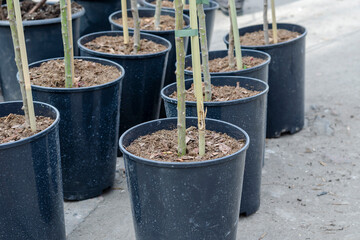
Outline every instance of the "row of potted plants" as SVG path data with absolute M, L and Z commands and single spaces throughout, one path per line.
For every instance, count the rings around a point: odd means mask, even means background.
M 132 1 L 132 11 L 126 11 L 128 16 L 134 17 L 135 27 L 127 36 L 128 28 L 115 20 L 125 17 L 121 11 L 110 15 L 109 20 L 113 30 L 124 30 L 91 33 L 78 39 L 78 45 L 81 57 L 76 59 L 114 67 L 122 74 L 107 83 L 88 87 L 80 87 L 79 80 L 74 80 L 75 68 L 68 68 L 72 88 L 63 88 L 32 85 L 34 100 L 50 104 L 58 109 L 61 115 L 61 120 L 50 114 L 59 125 L 60 141 L 61 151 L 57 145 L 56 150 L 46 150 L 56 155 L 51 164 L 57 169 L 57 184 L 61 181 L 59 161 L 61 152 L 61 161 L 63 186 L 56 188 L 58 210 L 62 208 L 59 198 L 63 193 L 66 200 L 81 200 L 100 195 L 104 189 L 111 187 L 114 180 L 118 131 L 122 134 L 119 145 L 124 157 L 137 239 L 158 239 L 162 236 L 185 236 L 189 239 L 209 238 L 214 239 L 235 239 L 239 213 L 249 215 L 257 211 L 260 205 L 261 168 L 263 163 L 265 146 L 265 133 L 270 137 L 278 136 L 283 132 L 297 132 L 303 126 L 304 76 L 304 49 L 306 30 L 300 26 L 288 24 L 276 24 L 281 28 L 299 32 L 300 36 L 287 42 L 260 46 L 251 46 L 240 51 L 238 35 L 262 29 L 263 25 L 246 30 L 237 27 L 235 7 L 230 5 L 232 16 L 231 32 L 235 39 L 230 42 L 229 50 L 208 52 L 206 48 L 209 37 L 201 19 L 204 9 L 201 3 L 190 2 L 189 17 L 183 13 L 181 1 L 175 0 L 175 11 L 161 11 L 161 15 L 175 17 L 175 30 L 147 30 L 139 32 L 136 17 L 154 17 L 157 10 L 137 9 L 136 1 Z M 224 157 L 216 158 L 216 151 L 211 160 L 190 162 L 180 156 L 184 153 L 179 150 L 180 158 L 167 162 L 145 159 L 130 152 L 127 148 L 136 138 L 164 129 L 170 130 L 178 127 L 179 147 L 181 131 L 192 126 L 198 127 L 200 140 L 202 127 L 212 131 L 225 133 L 234 139 L 246 141 L 242 148 Z M 212 101 L 208 99 L 202 100 L 200 58 L 204 76 L 209 60 L 226 57 L 234 53 L 235 46 L 237 68 L 225 73 L 211 72 L 205 82 L 205 98 L 211 83 L 213 87 L 229 86 L 258 92 L 252 96 L 234 100 Z M 71 59 L 71 39 L 76 40 L 79 29 L 73 28 L 75 34 L 71 38 L 71 13 L 67 10 L 68 18 L 63 17 L 63 38 L 69 41 L 64 46 L 65 61 Z M 185 76 L 194 79 L 196 101 L 184 101 L 185 90 L 191 88 L 192 80 L 184 81 Z M 139 45 L 145 45 L 149 41 L 162 45 L 155 53 L 143 53 Z M 261 63 L 254 67 L 244 68 L 240 56 L 261 59 Z M 167 119 L 153 120 L 159 117 L 161 96 L 164 100 Z M 55 56 L 48 56 L 43 60 L 29 64 L 31 68 L 39 67 L 42 63 L 64 58 L 47 59 Z M 19 142 L 0 144 L 0 155 L 7 153 L 1 149 L 10 149 Z M 187 38 L 191 38 L 192 54 L 185 58 Z M 221 146 L 219 151 L 229 153 L 227 145 L 215 144 Z M 17 102 L 15 113 L 20 113 L 21 103 Z M 30 178 L 37 179 L 44 173 L 36 173 Z M 177 99 L 170 96 L 175 90 L 179 93 Z M 15 160 L 19 155 L 3 155 Z M 205 150 L 200 141 L 197 151 Z M 131 48 L 131 52 L 127 54 L 123 46 Z M 126 38 L 133 39 L 134 44 L 126 42 Z M 199 31 L 202 56 L 199 51 L 199 36 Z M 35 103 L 36 114 L 47 114 L 38 111 Z M 65 27 L 69 36 L 64 38 Z M 4 177 L 1 185 L 7 184 Z M 63 215 L 57 216 L 60 223 Z M 6 116 L 10 111 L 5 112 L 1 116 Z M 35 162 L 34 156 L 29 162 Z M 14 214 L 6 218 L 14 218 Z M 126 7 L 126 1 L 121 2 Z M 9 68 L 8 75 L 12 74 Z M 267 94 L 270 87 L 269 98 Z

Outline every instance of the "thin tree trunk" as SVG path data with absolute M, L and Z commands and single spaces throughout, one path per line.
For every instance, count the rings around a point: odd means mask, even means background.
M 198 35 L 191 37 L 191 49 L 193 72 L 194 84 L 195 94 L 197 101 L 197 115 L 198 121 L 199 143 L 199 155 L 202 156 L 205 154 L 205 116 L 203 100 L 202 84 L 201 75 L 200 53 L 199 44 L 199 39 Z M 190 0 L 190 25 L 191 29 L 198 29 L 197 15 L 196 6 L 196 0 Z
M 28 106 L 25 87 L 24 78 L 23 67 L 21 61 L 21 56 L 19 42 L 19 38 L 17 33 L 16 24 L 15 14 L 13 1 L 11 0 L 7 0 L 7 8 L 9 21 L 12 37 L 15 55 L 15 60 L 19 74 L 19 81 L 20 87 L 23 103 L 23 109 L 25 117 L 26 125 L 30 127 L 30 123 Z
M 126 0 L 121 0 L 122 12 L 123 29 L 124 44 L 128 44 L 129 42 L 129 38 L 128 23 L 127 8 L 127 4 Z
M 177 121 L 178 137 L 178 155 L 182 156 L 186 154 L 186 118 L 185 111 L 186 113 L 185 98 L 185 89 L 184 72 L 185 58 L 184 41 L 182 37 L 175 37 L 177 65 L 176 71 L 177 91 L 177 98 L 178 102 L 177 109 L 178 117 Z M 180 31 L 183 27 L 183 6 L 181 0 L 174 0 L 175 6 L 175 29 Z
M 273 40 L 275 44 L 278 42 L 277 31 L 276 14 L 275 13 L 275 4 L 274 0 L 271 0 L 272 14 L 272 24 L 273 36 Z
M 154 19 L 155 17 L 155 30 L 159 31 L 160 29 L 160 19 L 161 11 L 162 1 L 160 0 L 156 0 L 156 5 L 155 14 Z
M 263 18 L 263 27 L 265 43 L 267 46 L 269 43 L 268 26 L 268 19 L 267 15 L 268 7 L 268 0 L 264 0 Z
M 242 55 L 241 51 L 240 40 L 237 22 L 237 18 L 235 2 L 234 0 L 229 0 L 230 10 L 230 14 L 232 29 L 234 38 L 235 52 L 237 68 L 239 70 L 243 69 Z
M 140 22 L 139 17 L 137 4 L 137 0 L 131 0 L 131 5 L 132 15 L 134 23 L 134 32 L 133 36 L 134 40 L 134 52 L 137 53 L 140 49 Z
M 72 58 L 72 44 L 70 41 L 69 31 L 68 20 L 67 7 L 66 0 L 60 0 L 61 21 L 62 36 L 64 48 L 64 54 L 65 74 L 65 87 L 70 89 L 73 85 L 72 66 L 71 56 Z
M 235 63 L 234 46 L 234 40 L 232 26 L 232 22 L 230 17 L 230 23 L 229 40 L 228 57 L 229 64 L 229 68 L 231 69 L 235 69 Z
M 202 63 L 202 69 L 204 78 L 205 94 L 205 101 L 211 101 L 212 90 L 211 89 L 211 78 L 209 69 L 208 48 L 207 39 L 206 26 L 205 15 L 204 11 L 203 4 L 197 4 L 197 8 L 199 21 L 199 31 L 201 47 Z
M 17 33 L 19 46 L 14 46 L 15 50 L 18 48 L 20 49 L 20 55 L 19 59 L 21 60 L 23 77 L 25 83 L 25 87 L 26 99 L 23 99 L 23 101 L 27 101 L 27 106 L 29 114 L 29 120 L 31 129 L 34 133 L 36 130 L 36 121 L 32 96 L 30 79 L 26 49 L 24 33 L 22 21 L 22 17 L 21 13 L 19 0 L 14 0 L 13 4 L 15 12 L 16 26 Z M 12 5 L 11 0 L 7 1 Z M 15 40 L 14 43 L 16 42 Z M 15 53 L 17 52 L 16 50 Z
M 46 3 L 47 0 L 42 0 L 36 4 L 27 14 L 32 14 L 33 13 Z

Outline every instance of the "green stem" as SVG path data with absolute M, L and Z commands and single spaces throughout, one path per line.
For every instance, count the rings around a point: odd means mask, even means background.
M 134 41 L 134 52 L 137 53 L 140 49 L 140 22 L 139 17 L 137 4 L 137 0 L 131 0 L 131 5 L 132 15 L 134 23 L 134 31 L 133 35 Z
M 177 92 L 177 98 L 178 102 L 177 106 L 178 120 L 177 118 L 178 140 L 178 155 L 181 156 L 186 154 L 186 118 L 185 111 L 186 113 L 185 102 L 185 89 L 184 72 L 185 58 L 184 41 L 182 37 L 175 37 L 176 52 L 176 56 L 177 60 L 176 65 L 177 66 L 176 70 Z M 175 29 L 180 31 L 183 27 L 183 6 L 181 0 L 175 0 Z
M 61 21 L 62 36 L 64 49 L 64 54 L 65 74 L 65 87 L 70 89 L 73 85 L 72 69 L 71 65 L 72 47 L 72 43 L 70 43 L 69 28 L 67 18 L 68 20 L 67 13 L 67 7 L 66 0 L 60 0 Z
M 237 68 L 239 70 L 243 69 L 242 56 L 241 51 L 240 40 L 237 22 L 236 8 L 234 0 L 229 0 L 230 11 L 230 15 L 233 34 L 234 37 L 235 51 L 236 58 Z
M 211 101 L 212 90 L 211 89 L 211 78 L 209 69 L 208 48 L 207 38 L 206 27 L 205 15 L 204 11 L 203 4 L 197 4 L 197 9 L 199 21 L 199 31 L 201 47 L 202 65 L 203 74 L 204 78 L 205 94 L 205 101 Z
M 23 109 L 25 117 L 26 125 L 29 126 L 30 124 L 28 105 L 26 97 L 26 93 L 25 86 L 23 68 L 21 61 L 21 56 L 19 42 L 19 38 L 17 33 L 16 24 L 15 14 L 13 0 L 7 0 L 7 8 L 9 21 L 12 37 L 15 55 L 15 60 L 16 64 L 19 74 L 19 81 L 20 87 L 23 103 Z
M 202 156 L 205 154 L 205 117 L 203 99 L 202 85 L 201 74 L 200 53 L 199 44 L 199 39 L 198 35 L 191 37 L 191 49 L 193 72 L 195 94 L 197 101 L 198 128 L 199 134 L 199 155 Z M 190 25 L 191 29 L 198 29 L 197 15 L 196 6 L 196 0 L 190 0 Z
M 156 0 L 156 5 L 155 14 L 154 19 L 155 17 L 155 30 L 159 31 L 160 29 L 160 21 L 161 9 L 162 1 L 160 0 Z
M 268 7 L 268 0 L 264 0 L 263 18 L 263 27 L 265 43 L 267 46 L 269 43 L 268 26 L 268 19 L 267 15 Z

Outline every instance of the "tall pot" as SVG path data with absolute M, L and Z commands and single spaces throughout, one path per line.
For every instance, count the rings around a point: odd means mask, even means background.
M 207 110 L 207 117 L 224 121 L 235 125 L 244 129 L 249 134 L 250 140 L 249 149 L 247 150 L 243 186 L 240 213 L 248 216 L 254 213 L 259 209 L 260 203 L 261 181 L 262 164 L 264 159 L 265 143 L 266 117 L 268 85 L 264 82 L 256 79 L 244 77 L 226 76 L 217 76 L 212 78 L 212 85 L 217 86 L 234 86 L 238 83 L 240 87 L 247 88 L 245 89 L 260 91 L 257 95 L 241 99 L 229 101 L 217 102 L 204 102 L 204 106 Z M 168 117 L 177 117 L 177 99 L 170 98 L 169 95 L 176 91 L 176 84 L 172 84 L 165 87 L 161 93 L 165 103 L 166 112 Z M 186 116 L 197 116 L 196 102 L 192 102 L 186 101 Z M 192 83 L 192 79 L 185 81 L 185 88 L 189 89 Z
M 243 49 L 251 49 L 263 51 L 267 53 L 271 56 L 272 60 L 269 66 L 269 79 L 268 81 L 270 89 L 268 100 L 267 131 L 267 138 L 278 137 L 283 133 L 288 133 L 293 134 L 303 129 L 304 123 L 305 67 L 305 39 L 307 32 L 305 28 L 299 25 L 283 23 L 278 23 L 278 29 L 285 29 L 298 32 L 300 36 L 294 39 L 288 41 L 275 44 L 256 46 L 242 46 Z M 262 30 L 264 25 L 255 25 L 238 29 L 240 36 L 249 33 Z M 228 46 L 228 34 L 224 37 L 224 41 Z M 269 29 L 272 29 L 272 25 L 269 24 Z
M 26 45 L 27 49 L 28 61 L 33 62 L 54 57 L 59 57 L 64 55 L 61 28 L 61 20 L 60 17 L 51 19 L 25 21 L 23 22 Z M 0 52 L 0 84 L 3 96 L 6 101 L 17 100 L 21 99 L 21 95 L 19 85 L 16 78 L 17 68 L 14 59 L 14 51 L 9 23 L 8 21 L 0 21 L 0 41 L 1 45 Z M 85 14 L 85 10 L 83 9 L 72 16 L 74 47 L 75 54 L 78 50 L 76 43 L 80 35 L 80 17 Z
M 46 102 L 58 108 L 61 115 L 60 128 L 60 138 L 64 199 L 69 200 L 82 200 L 94 197 L 99 195 L 106 189 L 112 186 L 114 182 L 117 152 L 117 146 L 119 118 L 119 114 L 121 87 L 124 76 L 124 69 L 120 65 L 105 59 L 85 57 L 76 57 L 78 58 L 106 65 L 114 66 L 121 71 L 121 76 L 115 80 L 104 84 L 95 86 L 78 88 L 55 88 L 32 85 L 33 98 L 36 100 Z M 47 59 L 29 65 L 30 68 L 39 66 L 42 63 L 52 59 Z
M 128 129 L 143 122 L 159 118 L 161 97 L 160 96 L 160 92 L 163 86 L 168 57 L 168 55 L 171 49 L 171 43 L 165 39 L 158 36 L 142 33 L 140 35 L 141 39 L 145 38 L 154 42 L 166 46 L 165 50 L 157 53 L 133 55 L 124 55 L 103 53 L 91 50 L 84 46 L 84 44 L 100 36 L 121 36 L 124 34 L 120 31 L 107 31 L 103 32 L 99 32 L 86 35 L 80 38 L 78 42 L 81 56 L 93 56 L 111 60 L 119 64 L 124 67 L 126 74 L 123 83 L 121 98 L 121 105 L 120 112 L 121 116 L 120 123 L 120 135 Z
M 235 240 L 236 236 L 243 174 L 245 159 L 245 154 L 249 141 L 247 134 L 240 128 L 225 122 L 206 118 L 206 125 L 207 129 L 228 134 L 236 139 L 246 139 L 246 146 L 234 154 L 225 157 L 212 160 L 197 162 L 161 162 L 137 157 L 126 150 L 127 146 L 138 137 L 149 134 L 159 130 L 176 128 L 177 118 L 170 118 L 156 120 L 138 125 L 130 129 L 121 136 L 119 144 L 124 156 L 125 166 L 136 238 L 138 240 L 147 240 L 170 239 L 175 240 L 186 239 L 190 240 L 207 239 L 222 239 Z M 197 126 L 197 118 L 187 118 L 187 127 Z
M 57 109 L 47 104 L 38 102 L 34 102 L 34 106 L 35 114 L 52 118 L 55 121 L 46 129 L 30 137 L 15 142 L 0 144 L 0 167 L 1 171 L 0 178 L 0 239 L 18 240 L 31 239 L 45 240 L 52 239 L 66 240 L 65 231 L 63 201 L 60 155 L 59 132 L 59 127 L 60 115 Z M 18 101 L 0 103 L 0 117 L 6 116 L 11 113 L 16 114 L 23 115 L 22 102 Z

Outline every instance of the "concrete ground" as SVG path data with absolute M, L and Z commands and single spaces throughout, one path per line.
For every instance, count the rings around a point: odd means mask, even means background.
M 360 181 L 359 147 L 360 115 L 360 84 L 357 76 L 360 72 L 360 1 L 332 0 L 277 0 L 278 5 L 277 12 L 278 21 L 300 24 L 308 29 L 306 53 L 306 127 L 300 132 L 293 135 L 286 135 L 276 139 L 267 139 L 265 166 L 263 170 L 261 207 L 257 213 L 251 216 L 240 218 L 237 240 L 292 240 L 297 239 L 310 240 L 356 240 L 360 239 Z M 118 160 L 116 180 L 113 189 L 96 198 L 79 202 L 65 202 L 65 216 L 67 236 L 69 240 L 133 240 L 134 234 L 130 205 L 122 159 Z M 261 0 L 245 0 L 244 15 L 238 18 L 239 27 L 262 23 Z M 221 38 L 227 33 L 229 26 L 229 19 L 218 10 L 211 49 L 226 49 Z

